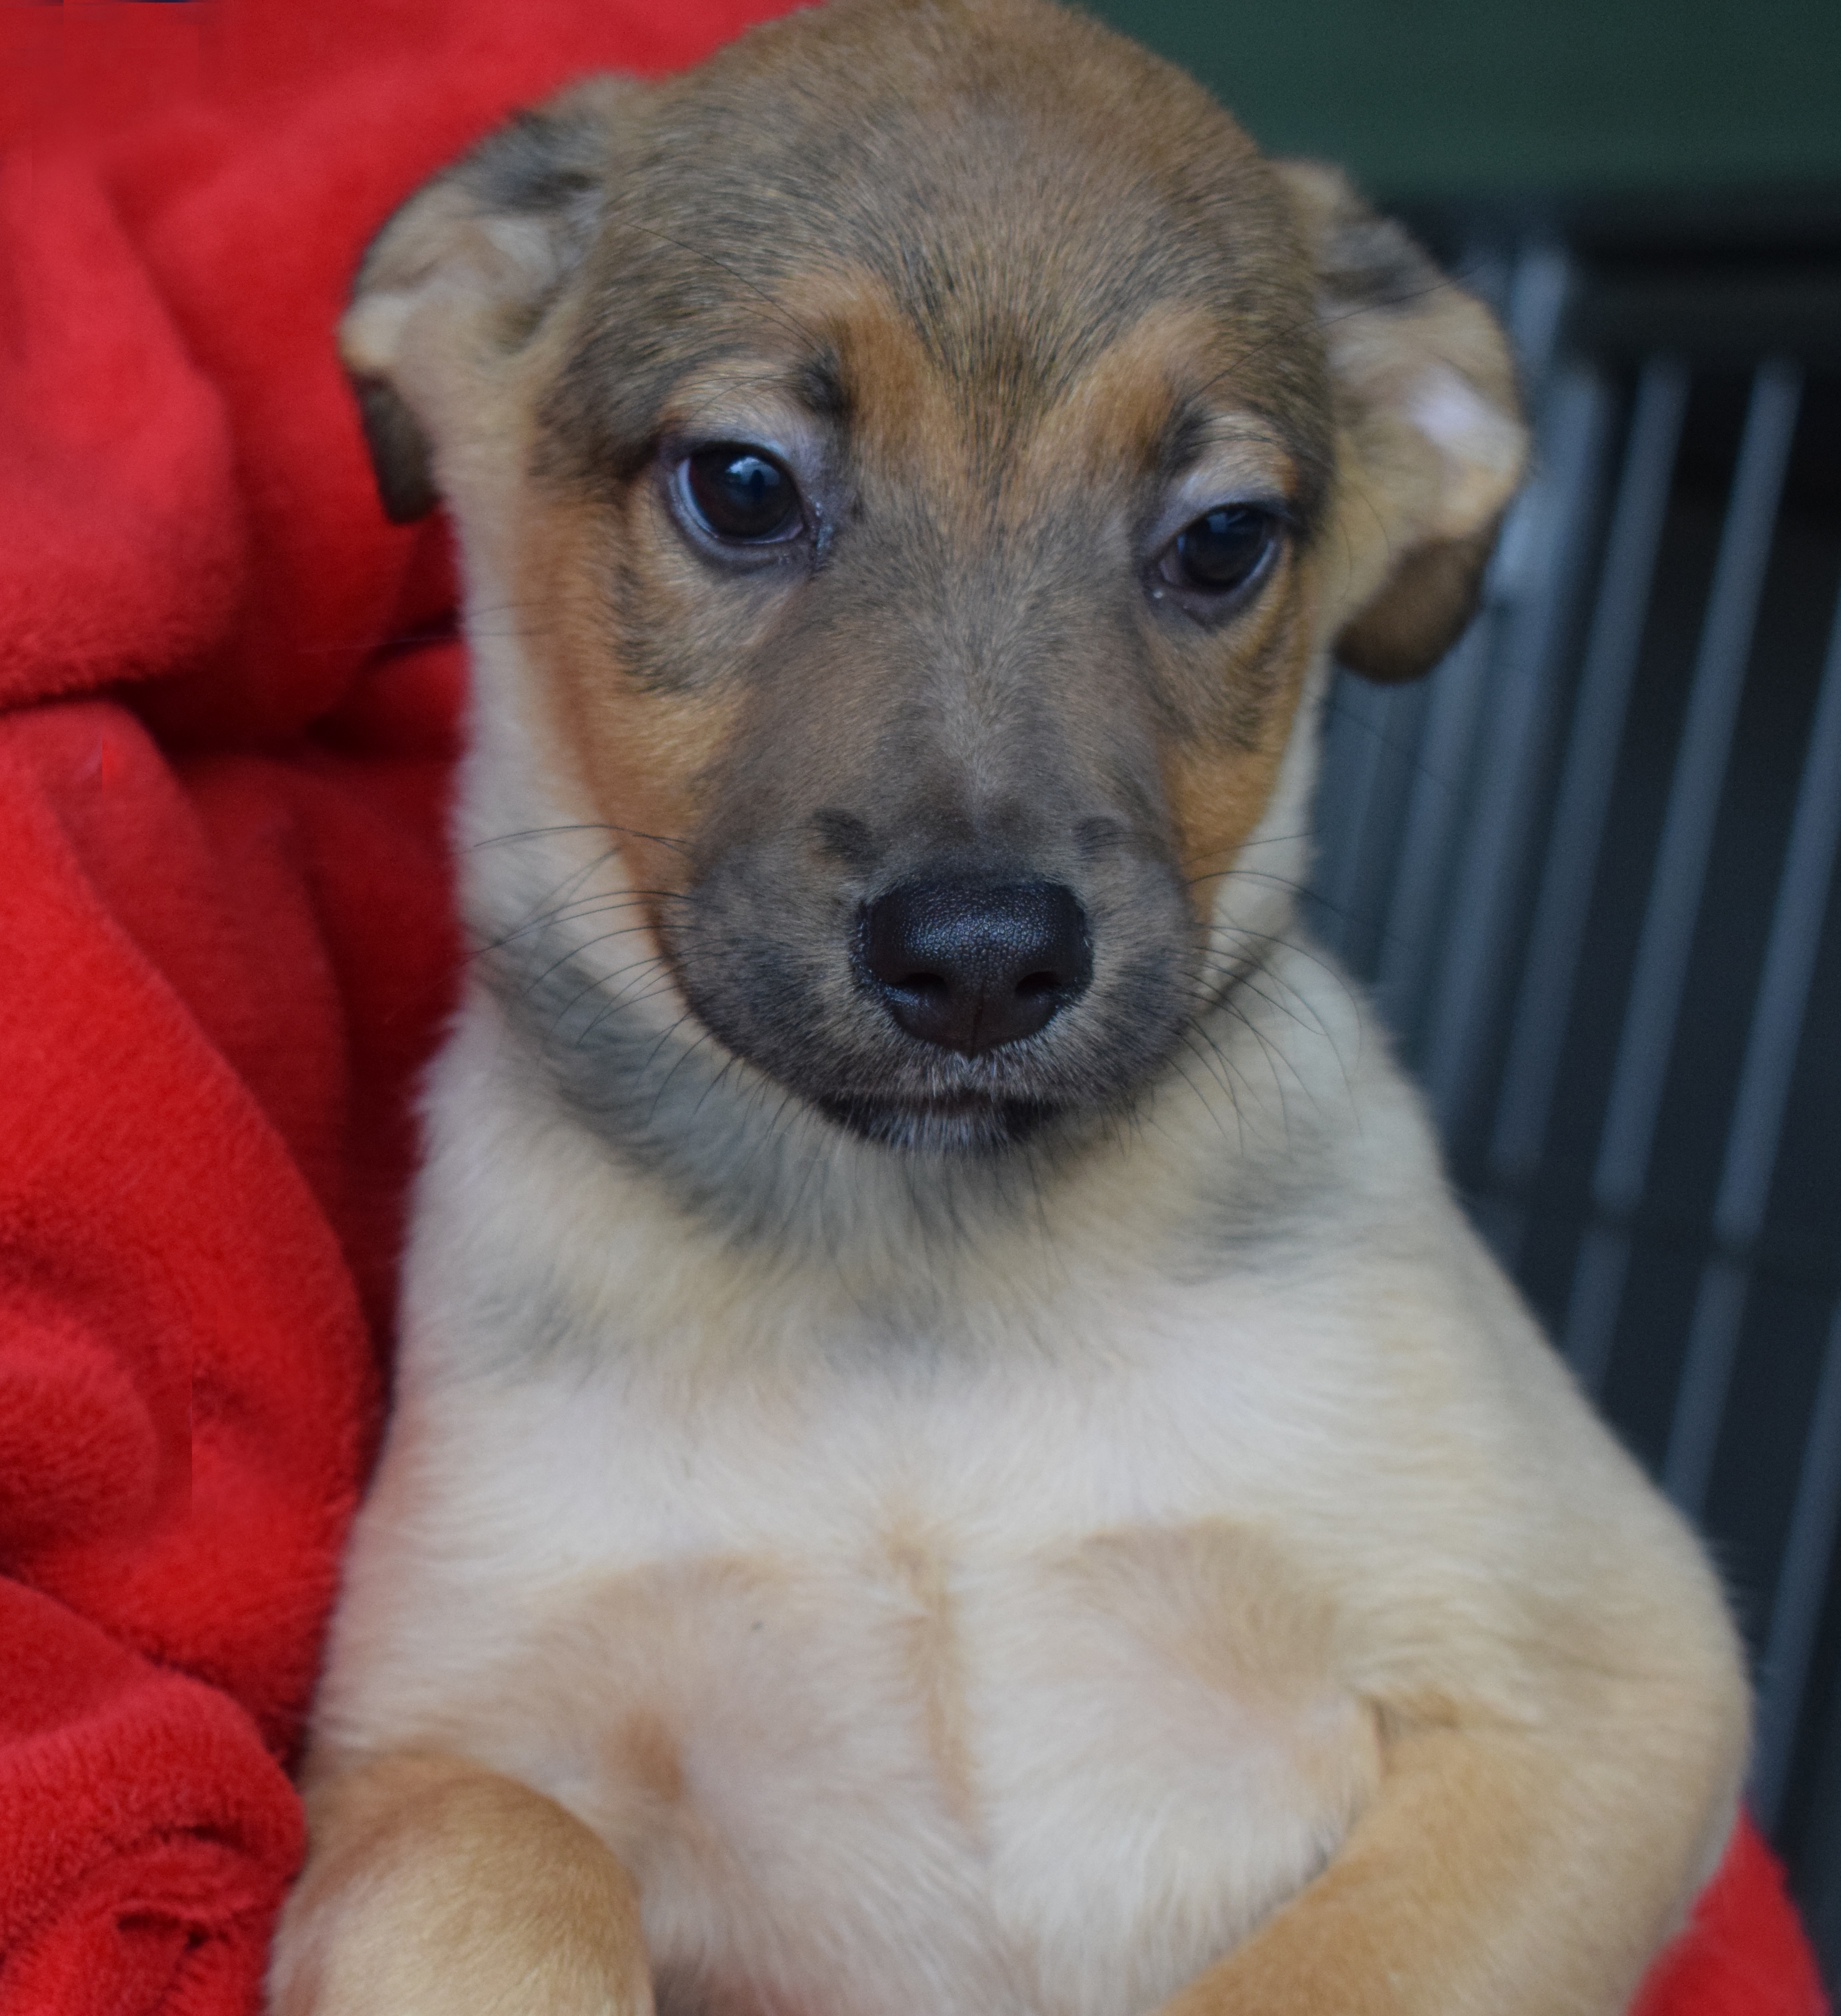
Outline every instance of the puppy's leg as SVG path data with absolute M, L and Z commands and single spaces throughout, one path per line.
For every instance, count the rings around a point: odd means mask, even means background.
M 387 1756 L 343 1774 L 308 1795 L 311 1855 L 281 1921 L 269 1982 L 272 2016 L 651 2016 L 653 2003 L 635 1888 L 625 1869 L 593 1834 L 554 1802 L 519 1784 L 463 1762 L 427 1756 Z
M 1672 1756 L 1649 1735 L 1583 1762 L 1553 1744 L 1508 1732 L 1443 1729 L 1405 1737 L 1392 1745 L 1381 1791 L 1324 1873 L 1243 1945 L 1165 2004 L 1158 2016 L 1612 2016 L 1627 2008 L 1650 1955 L 1673 1928 L 1730 1823 L 1730 1805 L 1709 1812 L 1703 1758 Z

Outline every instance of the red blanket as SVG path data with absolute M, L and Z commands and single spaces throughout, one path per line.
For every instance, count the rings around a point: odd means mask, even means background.
M 441 826 L 459 664 L 444 535 L 382 523 L 330 334 L 358 250 L 398 200 L 495 118 L 587 68 L 653 69 L 693 59 L 773 0 L 212 0 L 207 5 L 0 7 L 0 2015 L 244 2011 L 254 2007 L 271 1917 L 301 1852 L 299 1808 L 288 1782 L 344 1532 L 376 1435 L 410 1131 L 406 1091 L 439 1026 L 456 961 Z M 1810 2016 L 1822 2000 L 1774 1864 L 1747 1832 L 1651 1986 L 1643 2016 Z

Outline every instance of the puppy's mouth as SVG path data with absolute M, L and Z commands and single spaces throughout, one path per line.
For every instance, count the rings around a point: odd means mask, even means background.
M 1042 1100 L 967 1093 L 945 1093 L 920 1100 L 848 1095 L 817 1098 L 812 1103 L 827 1118 L 863 1139 L 889 1148 L 923 1154 L 983 1156 L 1017 1147 L 1042 1132 L 1059 1117 L 1061 1108 Z

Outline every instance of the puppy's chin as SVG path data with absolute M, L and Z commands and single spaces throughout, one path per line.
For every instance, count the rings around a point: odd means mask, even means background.
M 923 1156 L 993 1158 L 1038 1136 L 1061 1117 L 1061 1109 L 1044 1102 L 966 1093 L 913 1102 L 859 1095 L 815 1100 L 815 1107 L 827 1120 L 867 1141 L 893 1150 Z

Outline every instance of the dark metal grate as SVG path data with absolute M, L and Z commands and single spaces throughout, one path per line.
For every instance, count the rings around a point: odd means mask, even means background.
M 1479 621 L 1429 682 L 1390 692 L 1340 678 L 1331 700 L 1315 898 L 1319 927 L 1369 982 L 1437 1111 L 1458 1180 L 1483 1229 L 1625 1438 L 1713 1539 L 1749 1637 L 1761 1695 L 1753 1803 L 1784 1852 L 1832 1983 L 1841 1977 L 1841 268 L 1809 265 L 1747 287 L 1670 268 L 1663 285 L 1578 271 L 1558 247 L 1535 243 L 1472 275 L 1505 311 L 1537 394 L 1537 474 L 1509 521 Z M 1796 311 L 1735 313 L 1747 299 Z

